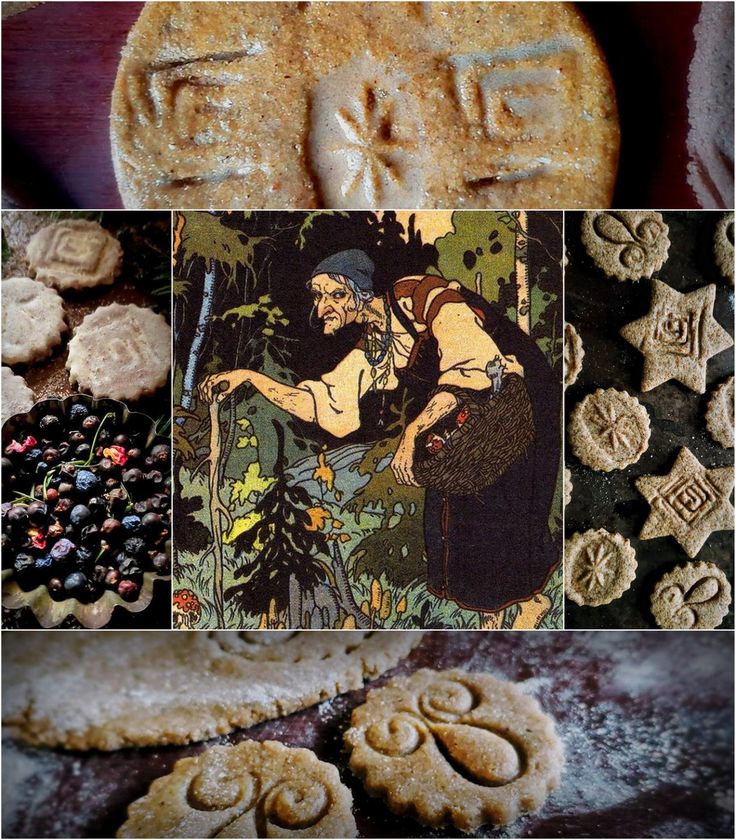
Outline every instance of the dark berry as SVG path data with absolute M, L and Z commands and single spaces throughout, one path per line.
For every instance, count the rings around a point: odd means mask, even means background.
M 106 518 L 103 522 L 100 528 L 101 533 L 107 538 L 114 537 L 120 533 L 122 529 L 121 523 L 118 519 L 112 518 Z
M 59 418 L 53 415 L 45 415 L 39 422 L 39 429 L 47 436 L 53 437 L 63 430 Z
M 86 545 L 96 544 L 100 538 L 100 528 L 94 523 L 86 525 L 81 529 L 81 541 Z
M 78 445 L 74 451 L 75 457 L 81 460 L 87 460 L 89 457 L 91 449 L 90 445 L 86 443 L 81 443 L 83 444 Z
M 23 463 L 28 468 L 34 468 L 37 463 L 42 457 L 42 449 L 35 447 L 26 452 L 23 457 Z
M 124 541 L 124 548 L 127 554 L 137 556 L 143 553 L 146 547 L 145 541 L 139 537 L 131 537 Z
M 138 584 L 131 580 L 121 580 L 118 585 L 117 590 L 119 595 L 126 600 L 132 601 L 137 597 L 139 589 Z
M 64 516 L 69 513 L 69 512 L 73 506 L 72 500 L 68 498 L 59 498 L 54 509 L 54 513 L 58 516 Z
M 163 521 L 161 515 L 157 513 L 151 512 L 145 514 L 142 519 L 142 525 L 144 529 L 148 529 L 155 531 L 160 529 Z
M 41 460 L 36 464 L 35 473 L 36 478 L 43 478 L 47 473 L 51 466 L 45 461 Z
M 99 425 L 100 421 L 98 417 L 94 415 L 89 415 L 82 421 L 82 428 L 86 430 L 95 430 Z
M 162 552 L 158 552 L 153 555 L 151 562 L 154 570 L 160 575 L 168 575 L 170 572 L 170 561 L 168 556 Z
M 77 403 L 72 406 L 69 412 L 69 418 L 76 421 L 81 422 L 89 415 L 89 411 L 85 405 L 81 403 Z
M 105 502 L 103 498 L 96 496 L 89 498 L 87 506 L 93 513 L 97 513 L 105 509 Z
M 19 575 L 26 576 L 34 569 L 36 562 L 35 558 L 29 554 L 21 553 L 16 556 L 13 565 L 14 571 Z
M 54 577 L 48 581 L 47 586 L 50 592 L 55 593 L 59 593 L 63 590 L 64 586 L 60 578 Z
M 10 477 L 13 470 L 13 462 L 8 457 L 2 456 L 2 472 L 3 478 Z
M 163 481 L 163 477 L 162 473 L 158 470 L 153 470 L 145 474 L 145 478 L 147 482 L 155 487 L 161 485 Z
M 67 479 L 73 479 L 76 474 L 76 467 L 73 463 L 69 462 L 61 465 L 59 469 L 59 474 L 62 478 Z
M 135 512 L 141 516 L 145 515 L 151 508 L 151 501 L 148 499 L 139 501 L 134 504 L 134 508 Z
M 141 565 L 137 558 L 125 555 L 118 561 L 118 569 L 121 575 L 124 576 L 130 577 L 141 574 Z
M 111 433 L 107 430 L 103 428 L 97 434 L 97 440 L 98 444 L 108 444 L 111 439 Z
M 121 488 L 114 488 L 105 494 L 105 497 L 110 507 L 111 513 L 120 513 L 124 511 L 128 504 L 128 500 L 127 493 Z
M 124 434 L 119 434 L 114 437 L 113 444 L 125 448 L 128 446 L 130 441 L 128 435 Z
M 63 441 L 58 444 L 59 455 L 63 458 L 68 452 L 70 448 L 68 441 Z
M 163 494 L 156 494 L 151 499 L 151 506 L 155 511 L 164 512 L 168 510 L 170 506 L 170 501 L 169 497 Z
M 143 480 L 144 474 L 141 469 L 135 467 L 125 471 L 122 475 L 122 482 L 127 486 L 133 486 Z
M 76 526 L 82 525 L 88 521 L 92 515 L 91 510 L 86 506 L 82 504 L 78 504 L 71 510 L 69 519 L 71 523 Z
M 64 482 L 59 485 L 58 490 L 58 494 L 62 496 L 70 496 L 74 491 L 74 485 L 68 482 Z
M 105 579 L 108 572 L 108 567 L 99 564 L 95 565 L 92 574 L 92 579 L 95 583 L 102 584 L 105 582 Z
M 35 501 L 28 505 L 26 512 L 29 520 L 32 524 L 37 526 L 44 525 L 47 520 L 47 509 L 46 504 L 40 501 Z
M 75 485 L 78 492 L 85 494 L 93 495 L 100 490 L 100 480 L 96 475 L 88 470 L 80 469 L 77 473 L 75 479 Z
M 42 456 L 44 461 L 51 465 L 55 465 L 59 460 L 59 450 L 53 447 L 51 447 L 44 450 Z
M 101 473 L 108 473 L 113 471 L 116 469 L 116 465 L 112 461 L 110 458 L 105 457 L 100 460 L 98 467 Z
M 123 518 L 122 523 L 123 528 L 130 534 L 137 534 L 141 529 L 141 518 L 135 515 L 131 515 Z
M 52 540 L 60 539 L 65 533 L 65 528 L 59 522 L 55 522 L 47 528 L 47 537 Z
M 171 453 L 170 447 L 165 444 L 157 444 L 151 449 L 150 456 L 156 461 L 163 463 L 168 463 L 170 459 Z
M 59 497 L 58 489 L 53 487 L 48 487 L 46 493 L 46 500 L 51 504 L 55 503 Z
M 105 584 L 114 588 L 116 588 L 121 578 L 120 572 L 117 569 L 111 568 L 107 570 L 104 580 Z
M 94 553 L 89 549 L 83 546 L 79 546 L 77 550 L 77 562 L 82 565 L 90 564 L 94 557 Z
M 86 587 L 88 582 L 88 579 L 86 575 L 80 572 L 73 572 L 64 579 L 64 589 L 68 594 L 73 595 L 82 594 Z
M 82 443 L 86 440 L 85 436 L 82 432 L 78 431 L 74 431 L 69 434 L 68 439 L 70 445 L 75 447 Z
M 53 561 L 50 555 L 46 554 L 36 558 L 35 561 L 35 568 L 38 570 L 44 570 L 49 569 L 52 565 Z
M 76 549 L 76 545 L 70 539 L 62 538 L 55 543 L 50 552 L 50 557 L 56 561 L 61 561 L 71 557 L 74 553 Z
M 139 461 L 142 457 L 142 450 L 137 447 L 131 447 L 127 452 L 127 456 L 128 462 L 135 462 Z
M 8 512 L 6 516 L 7 521 L 16 529 L 24 529 L 28 522 L 28 515 L 25 508 L 19 505 L 14 505 Z

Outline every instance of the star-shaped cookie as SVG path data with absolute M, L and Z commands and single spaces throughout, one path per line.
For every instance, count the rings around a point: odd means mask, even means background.
M 733 345 L 733 339 L 713 316 L 716 286 L 711 284 L 688 293 L 681 293 L 659 280 L 653 280 L 651 306 L 647 315 L 623 327 L 619 333 L 645 356 L 641 386 L 641 391 L 648 391 L 671 379 L 675 379 L 701 395 L 706 389 L 706 367 L 708 359 Z
M 671 535 L 678 541 L 690 558 L 696 556 L 712 532 L 722 530 L 731 530 L 734 526 L 734 509 L 730 503 L 729 498 L 734 485 L 734 467 L 705 468 L 687 448 L 682 447 L 669 474 L 664 476 L 650 475 L 641 476 L 636 481 L 637 488 L 650 504 L 651 510 L 639 536 L 642 540 Z

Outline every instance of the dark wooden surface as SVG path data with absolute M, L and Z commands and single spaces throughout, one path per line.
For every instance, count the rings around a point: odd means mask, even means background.
M 481 830 L 481 837 L 733 837 L 733 634 L 717 631 L 699 633 L 578 633 L 538 632 L 438 632 L 427 634 L 419 648 L 392 673 L 406 673 L 421 667 L 440 669 L 458 666 L 518 681 L 554 717 L 565 744 L 567 767 L 560 786 L 540 812 L 497 831 Z M 167 773 L 177 759 L 202 751 L 205 745 L 86 754 L 24 748 L 6 740 L 3 746 L 3 837 L 112 837 L 125 818 L 127 804 L 144 794 L 152 780 Z M 427 830 L 410 819 L 393 817 L 381 800 L 370 798 L 348 769 L 341 741 L 353 708 L 362 702 L 365 691 L 356 691 L 295 714 L 217 739 L 220 743 L 273 739 L 314 750 L 321 759 L 336 764 L 353 794 L 355 816 L 362 837 L 462 837 L 454 828 Z M 5 633 L 3 643 L 12 645 L 13 633 Z
M 625 469 L 606 473 L 594 471 L 580 463 L 568 448 L 566 459 L 572 472 L 573 496 L 565 511 L 566 535 L 592 528 L 604 528 L 629 538 L 637 553 L 637 576 L 631 588 L 611 604 L 598 607 L 581 607 L 565 599 L 566 628 L 619 628 L 656 627 L 650 612 L 650 593 L 663 574 L 690 560 L 672 536 L 643 541 L 637 539 L 650 508 L 635 486 L 635 477 L 646 474 L 664 475 L 669 472 L 680 447 L 687 447 L 707 467 L 733 465 L 734 449 L 725 449 L 711 439 L 705 425 L 705 412 L 712 389 L 734 372 L 734 347 L 715 355 L 707 364 L 707 393 L 702 396 L 671 380 L 644 394 L 640 390 L 643 356 L 618 334 L 621 327 L 646 314 L 650 307 L 651 282 L 617 282 L 606 277 L 587 256 L 580 240 L 581 214 L 567 213 L 565 235 L 569 263 L 566 268 L 565 317 L 580 334 L 585 352 L 582 371 L 575 384 L 565 390 L 566 418 L 583 397 L 599 388 L 616 388 L 634 395 L 648 410 L 651 427 L 650 445 L 638 462 Z M 716 286 L 715 318 L 733 335 L 733 287 L 719 275 L 712 253 L 713 233 L 721 212 L 663 213 L 671 242 L 668 260 L 654 276 L 683 293 L 714 282 Z M 733 583 L 734 531 L 713 532 L 695 559 L 717 564 Z M 721 627 L 733 628 L 733 604 Z
M 48 3 L 3 22 L 3 193 L 25 207 L 63 207 L 112 208 L 120 206 L 110 159 L 108 128 L 109 106 L 120 50 L 142 4 L 121 2 Z M 701 3 L 581 3 L 607 57 L 617 90 L 622 126 L 621 166 L 614 207 L 695 207 L 693 194 L 685 181 L 687 114 L 687 74 L 693 50 L 692 31 Z

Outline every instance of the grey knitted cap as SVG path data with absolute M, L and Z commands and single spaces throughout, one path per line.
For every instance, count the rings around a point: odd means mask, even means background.
M 373 281 L 374 263 L 366 253 L 358 249 L 349 249 L 334 254 L 321 261 L 313 270 L 311 274 L 312 278 L 320 274 L 338 274 L 349 278 L 362 291 L 373 291 Z

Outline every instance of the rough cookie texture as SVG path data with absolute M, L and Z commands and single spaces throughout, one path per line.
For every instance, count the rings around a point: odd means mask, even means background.
M 48 288 L 41 283 L 26 277 L 13 277 L 2 281 L 2 360 L 6 365 L 25 364 L 43 359 L 50 355 L 54 347 L 60 344 L 66 326 L 62 299 L 55 290 Z
M 394 678 L 383 687 L 369 692 L 366 702 L 352 712 L 351 727 L 344 736 L 350 755 L 350 769 L 361 778 L 370 794 L 383 797 L 394 812 L 413 816 L 424 825 L 437 826 L 450 822 L 467 833 L 486 823 L 501 825 L 514 821 L 521 813 L 537 810 L 559 783 L 563 762 L 563 749 L 551 718 L 542 712 L 538 702 L 511 684 L 483 673 L 472 673 L 459 670 L 437 671 L 422 669 L 407 677 Z
M 639 535 L 642 540 L 671 535 L 676 539 L 691 559 L 696 556 L 712 532 L 734 528 L 734 509 L 729 500 L 734 484 L 734 466 L 707 469 L 687 448 L 681 448 L 669 474 L 661 476 L 645 475 L 636 479 L 637 488 L 650 504 L 651 509 Z
M 638 461 L 647 448 L 650 436 L 650 422 L 646 408 L 634 397 L 623 391 L 610 388 L 605 390 L 599 389 L 593 394 L 587 396 L 573 409 L 568 426 L 568 435 L 573 453 L 581 462 L 594 469 L 606 472 L 616 469 L 622 469 Z
M 582 606 L 601 606 L 618 598 L 631 586 L 636 574 L 637 564 L 635 552 L 629 541 L 620 534 L 598 529 L 575 534 L 565 543 L 565 592 L 568 598 Z
M 675 379 L 698 394 L 706 391 L 706 374 L 707 360 L 733 345 L 733 339 L 713 316 L 716 288 L 714 284 L 699 288 L 689 293 L 680 293 L 661 281 L 653 280 L 651 306 L 647 315 L 623 327 L 620 335 L 644 355 L 644 362 L 641 386 L 642 391 L 648 391 L 671 379 Z
M 39 631 L 32 633 L 2 634 L 3 722 L 15 736 L 33 744 L 74 749 L 119 749 L 123 747 L 186 743 L 203 740 L 301 709 L 342 692 L 362 687 L 364 680 L 391 668 L 420 641 L 422 633 L 387 633 L 316 631 L 305 633 L 283 632 L 283 642 L 270 638 L 259 645 L 257 632 L 242 634 L 244 645 L 222 644 L 221 634 L 198 632 L 144 632 L 64 633 Z M 277 646 L 284 651 L 280 660 L 275 654 Z M 306 645 L 299 637 L 309 637 Z
M 166 383 L 171 363 L 171 330 L 163 316 L 143 307 L 115 303 L 97 309 L 85 317 L 69 344 L 67 364 L 71 381 L 97 398 L 107 397 L 120 400 L 138 400 L 141 396 L 152 394 Z M 100 352 L 100 347 L 106 348 L 104 354 Z
M 653 211 L 594 211 L 583 214 L 581 236 L 584 247 L 597 266 L 609 276 L 620 281 L 650 278 L 654 272 L 660 269 L 666 260 L 670 244 L 667 227 L 660 213 Z
M 567 387 L 573 384 L 577 379 L 582 369 L 584 351 L 581 339 L 574 326 L 568 323 L 564 329 L 564 386 Z
M 616 175 L 619 133 L 615 96 L 606 64 L 585 21 L 571 3 L 207 3 L 148 3 L 129 35 L 118 70 L 111 110 L 111 140 L 116 177 L 124 204 L 130 207 L 280 207 L 600 207 L 609 205 Z
M 37 279 L 60 290 L 85 288 L 101 285 L 111 284 L 122 268 L 123 253 L 119 241 L 96 222 L 82 219 L 65 219 L 40 229 L 31 237 L 26 249 L 27 258 L 31 269 Z
M 288 747 L 275 741 L 245 741 L 233 746 L 215 746 L 196 756 L 178 761 L 170 774 L 154 781 L 146 795 L 129 806 L 127 820 L 117 833 L 118 837 L 142 838 L 165 837 L 194 838 L 217 837 L 299 837 L 352 838 L 358 834 L 352 812 L 352 794 L 341 782 L 336 766 L 320 761 L 311 750 Z
M 712 563 L 696 562 L 683 565 L 664 575 L 656 585 L 651 597 L 651 605 L 652 613 L 658 626 L 667 629 L 712 629 L 719 625 L 728 612 L 731 601 L 731 588 L 724 572 Z
M 573 489 L 572 476 L 571 471 L 565 466 L 563 474 L 563 507 L 565 507 L 571 502 Z
M 716 263 L 723 277 L 734 283 L 734 213 L 732 212 L 722 217 L 717 224 L 714 239 L 714 255 Z
M 706 426 L 709 433 L 715 441 L 725 448 L 734 448 L 734 377 L 731 376 L 714 390 L 709 401 L 706 413 Z
M 34 398 L 32 390 L 28 387 L 24 379 L 20 376 L 15 375 L 10 368 L 3 366 L 1 388 L 2 394 L 2 423 L 14 415 L 28 412 L 34 404 Z

